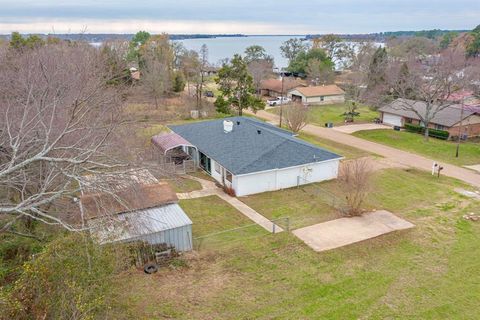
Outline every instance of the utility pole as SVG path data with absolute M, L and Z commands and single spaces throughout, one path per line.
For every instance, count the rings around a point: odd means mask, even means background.
M 459 125 L 457 142 L 456 149 L 456 158 L 460 157 L 459 156 L 459 150 L 461 139 L 463 123 L 464 111 L 464 107 L 465 99 L 466 98 L 462 97 L 461 109 L 461 113 Z
M 281 78 L 282 76 L 281 83 L 281 92 L 280 109 L 280 117 L 279 126 L 281 129 L 282 125 L 283 113 L 284 91 L 284 74 L 282 70 L 281 72 Z

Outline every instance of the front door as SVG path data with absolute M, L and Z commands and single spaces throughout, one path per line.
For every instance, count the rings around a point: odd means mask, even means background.
M 210 174 L 211 172 L 211 162 L 210 158 L 206 156 L 206 155 L 201 152 L 199 152 L 199 157 L 200 167 L 202 168 Z

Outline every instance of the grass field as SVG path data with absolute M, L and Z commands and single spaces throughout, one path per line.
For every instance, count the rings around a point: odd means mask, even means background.
M 400 149 L 416 153 L 430 158 L 437 161 L 442 161 L 458 165 L 467 165 L 480 164 L 480 143 L 476 142 L 462 142 L 460 148 L 459 158 L 455 158 L 456 142 L 447 141 L 431 138 L 426 143 L 422 135 L 403 131 L 385 130 L 370 130 L 368 131 L 362 131 L 354 133 L 355 136 L 394 147 Z
M 344 118 L 343 113 L 347 110 L 345 104 L 331 104 L 333 105 L 311 106 L 310 108 L 310 112 L 309 114 L 311 123 L 323 126 L 328 122 L 332 122 L 336 126 L 344 124 Z M 357 117 L 355 117 L 355 123 L 371 123 L 374 119 L 378 117 L 378 112 L 370 110 L 367 106 L 363 105 L 359 105 L 357 111 L 361 114 Z M 266 110 L 272 113 L 279 114 L 279 108 L 276 108 Z
M 190 256 L 188 268 L 165 269 L 151 277 L 138 272 L 131 272 L 119 281 L 130 310 L 136 318 L 183 319 L 475 319 L 480 312 L 480 275 L 478 271 L 480 267 L 480 224 L 463 220 L 460 216 L 469 212 L 479 212 L 480 204 L 453 193 L 452 189 L 461 183 L 445 178 L 438 179 L 415 171 L 388 170 L 377 174 L 374 179 L 375 188 L 369 199 L 369 205 L 376 206 L 380 204 L 416 224 L 416 228 L 387 235 L 324 253 L 315 253 L 290 233 L 267 235 L 260 230 L 251 230 L 247 235 L 239 234 L 237 239 L 219 249 L 205 249 Z M 182 205 L 194 222 L 194 237 L 248 224 L 248 220 L 216 197 L 181 201 Z M 294 190 L 289 193 L 279 193 L 277 200 L 257 199 L 277 205 L 276 201 L 300 202 L 300 196 Z M 300 215 L 299 205 L 284 213 Z M 318 210 L 317 215 L 326 215 L 322 210 Z M 262 207 L 268 209 L 268 203 L 261 203 Z M 305 208 L 302 214 L 309 214 Z
M 334 141 L 307 134 L 303 132 L 299 134 L 298 138 L 302 139 L 308 142 L 338 154 L 348 159 L 353 159 L 361 157 L 369 156 L 373 156 L 374 154 L 368 152 L 348 145 L 338 143 Z
M 170 179 L 165 179 L 165 181 L 169 183 L 173 188 L 176 193 L 185 193 L 203 189 L 202 188 L 201 183 L 197 181 L 192 179 L 185 178 L 178 176 L 177 177 Z
M 335 218 L 340 216 L 332 206 L 342 204 L 343 198 L 336 181 L 327 181 L 274 192 L 270 192 L 239 198 L 245 203 L 271 220 L 283 217 L 290 217 L 290 223 L 293 228 L 303 227 Z M 449 188 L 442 188 L 446 180 L 432 177 L 427 173 L 415 170 L 408 170 L 390 169 L 373 173 L 370 194 L 364 206 L 368 209 L 386 209 L 395 213 L 400 213 L 417 208 L 434 205 L 438 199 L 445 199 L 454 195 Z M 429 183 L 417 183 L 422 180 Z M 453 181 L 449 183 L 455 184 Z

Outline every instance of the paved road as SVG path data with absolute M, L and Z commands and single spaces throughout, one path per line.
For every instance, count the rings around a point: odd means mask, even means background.
M 314 125 L 308 125 L 302 130 L 309 134 L 334 141 L 339 143 L 348 145 L 380 155 L 386 158 L 393 163 L 403 166 L 407 166 L 431 172 L 433 160 L 419 155 L 404 151 L 360 138 L 334 130 Z M 461 180 L 476 187 L 480 188 L 480 175 L 468 169 L 449 164 L 439 162 L 444 169 L 441 174 Z M 264 111 L 257 111 L 256 116 L 264 119 L 271 123 L 278 123 L 279 118 L 277 115 Z

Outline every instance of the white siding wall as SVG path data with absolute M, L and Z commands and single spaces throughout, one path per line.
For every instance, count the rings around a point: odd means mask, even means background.
M 231 187 L 232 183 L 225 178 L 225 180 L 223 178 L 222 174 L 222 172 L 225 177 L 227 176 L 227 170 L 215 161 L 212 158 L 211 161 L 211 176 L 217 181 L 221 184 L 223 185 L 225 181 L 225 185 L 228 187 Z M 218 173 L 215 169 L 215 167 L 217 164 L 220 169 L 220 173 Z M 232 181 L 233 183 L 233 175 L 232 177 Z
M 339 160 L 333 160 L 331 161 L 315 163 L 302 166 L 276 170 L 260 172 L 252 174 L 242 175 L 234 177 L 234 182 L 233 186 L 237 196 L 242 196 L 269 191 L 273 191 L 297 186 L 297 183 L 304 184 L 329 180 L 336 178 L 338 174 Z
M 217 165 L 216 160 L 215 162 L 212 158 L 211 160 L 211 175 L 214 179 L 220 183 L 223 183 L 222 179 L 222 175 L 221 173 L 223 169 L 223 167 L 222 166 L 218 164 L 218 165 L 220 168 L 220 173 L 218 173 L 215 169 L 215 168 Z

